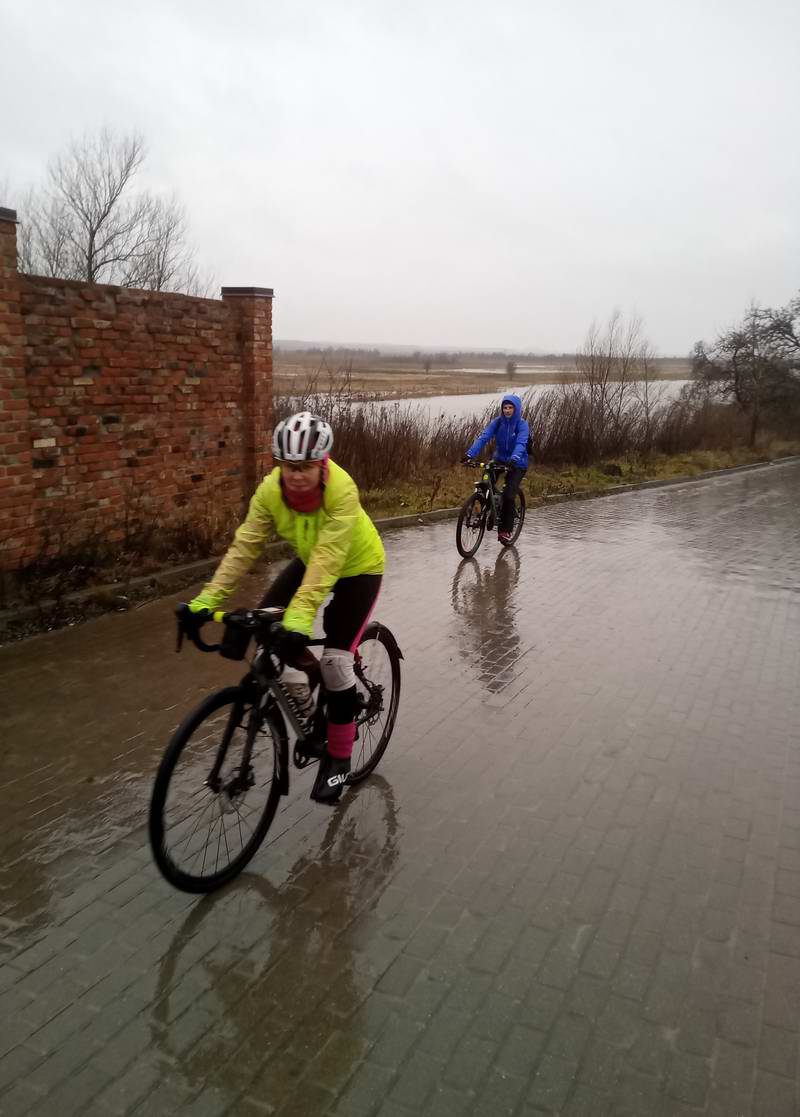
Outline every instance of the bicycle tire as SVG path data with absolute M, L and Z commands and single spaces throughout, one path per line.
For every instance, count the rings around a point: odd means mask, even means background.
M 483 538 L 486 527 L 486 498 L 482 493 L 474 492 L 464 501 L 458 517 L 456 533 L 456 543 L 459 554 L 464 558 L 471 558 L 477 551 Z M 474 525 L 476 517 L 478 521 L 476 526 L 477 537 L 470 545 L 465 539 L 465 525 Z
M 513 545 L 517 540 L 521 532 L 525 517 L 526 511 L 526 502 L 524 494 L 520 488 L 515 495 L 515 507 L 513 529 L 509 540 L 500 540 L 502 545 L 508 547 Z
M 353 752 L 353 766 L 347 780 L 348 785 L 357 783 L 366 778 L 376 767 L 383 755 L 393 732 L 398 709 L 401 681 L 400 662 L 401 656 L 393 635 L 381 623 L 371 622 L 363 631 L 356 650 L 362 661 L 361 669 L 356 665 L 357 686 L 363 698 L 367 689 L 364 682 L 377 684 L 377 677 L 370 678 L 370 664 L 365 645 L 372 641 L 382 648 L 388 665 L 391 690 L 388 701 L 384 701 L 386 688 L 382 691 L 380 709 L 367 705 L 361 715 L 356 717 L 357 738 Z M 381 727 L 377 742 L 373 741 L 372 730 L 377 727 L 377 717 L 385 711 L 386 718 Z M 370 749 L 368 756 L 364 756 L 367 745 Z
M 167 747 L 156 774 L 149 812 L 149 839 L 155 863 L 163 877 L 177 889 L 192 893 L 213 892 L 237 875 L 254 856 L 262 842 L 274 817 L 280 796 L 279 755 L 285 730 L 272 712 L 255 712 L 251 693 L 241 686 L 224 688 L 208 696 L 179 726 Z M 199 875 L 193 869 L 199 855 L 199 848 L 189 869 L 184 868 L 176 860 L 168 845 L 168 800 L 173 778 L 179 783 L 176 769 L 194 743 L 194 751 L 183 780 L 188 782 L 201 813 L 184 843 L 187 847 L 198 830 L 200 817 L 211 807 L 210 823 L 219 824 L 214 871 L 205 875 L 206 847 Z M 246 787 L 237 801 L 229 792 L 236 776 L 230 775 L 228 786 L 215 791 L 204 782 L 204 773 L 208 774 L 226 734 L 229 734 L 222 765 L 236 760 L 231 748 L 240 750 L 246 740 L 253 739 L 251 759 L 255 764 L 256 735 L 269 734 L 271 749 L 266 743 L 258 761 L 261 769 L 269 778 L 264 804 L 243 815 L 241 808 L 255 783 Z M 226 815 L 236 827 L 241 841 L 241 849 L 235 857 L 230 857 L 229 831 Z M 248 825 L 249 813 L 258 815 L 246 841 L 241 823 Z M 207 748 L 203 759 L 203 745 L 215 740 L 223 722 L 223 740 Z M 223 839 L 227 858 L 225 865 L 219 864 Z M 187 815 L 176 824 L 192 825 Z M 202 787 L 204 799 L 197 798 Z M 203 726 L 208 736 L 202 739 Z

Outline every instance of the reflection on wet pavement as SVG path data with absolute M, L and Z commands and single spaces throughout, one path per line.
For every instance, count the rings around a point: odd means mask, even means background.
M 4 726 L 0 763 L 5 794 L 0 872 L 0 1113 L 195 1114 L 614 1113 L 651 1114 L 795 1112 L 800 998 L 800 466 L 791 464 L 703 483 L 532 510 L 516 547 L 500 551 L 489 537 L 473 560 L 459 561 L 451 522 L 410 529 L 388 536 L 389 572 L 377 613 L 396 633 L 405 656 L 398 728 L 377 774 L 331 811 L 309 803 L 311 771 L 295 772 L 266 844 L 237 883 L 207 900 L 175 893 L 154 873 L 143 826 L 154 767 L 175 724 L 211 689 L 239 679 L 238 665 L 190 652 L 174 656 L 169 600 L 0 650 Z
M 486 567 L 474 558 L 460 561 L 453 578 L 452 597 L 454 620 L 457 626 L 456 645 L 462 657 L 480 667 L 479 680 L 490 693 L 499 693 L 523 672 L 523 655 L 516 627 L 516 608 L 515 591 L 519 582 L 521 566 L 520 555 L 516 547 L 499 549 L 492 567 Z

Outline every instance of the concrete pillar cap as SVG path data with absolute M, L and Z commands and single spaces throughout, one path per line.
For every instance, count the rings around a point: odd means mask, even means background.
M 220 289 L 222 298 L 239 297 L 274 298 L 274 293 L 272 288 L 256 287 L 228 287 L 224 286 Z

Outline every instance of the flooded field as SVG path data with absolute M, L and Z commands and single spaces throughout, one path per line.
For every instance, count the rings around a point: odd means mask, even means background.
M 413 399 L 487 394 L 500 389 L 496 386 L 507 383 L 508 373 L 505 360 L 471 360 L 460 354 L 452 355 L 446 363 L 434 360 L 426 370 L 423 361 L 406 358 L 335 352 L 286 352 L 277 350 L 274 359 L 275 388 L 278 395 L 283 396 L 346 391 L 361 399 Z M 514 383 L 519 391 L 527 387 L 557 384 L 575 377 L 575 358 L 569 355 L 517 362 Z M 684 380 L 690 373 L 689 361 L 675 358 L 660 358 L 655 360 L 654 375 L 665 382 Z
M 557 386 L 551 383 L 536 385 L 510 383 L 506 380 L 503 386 L 490 391 L 465 394 L 423 396 L 406 398 L 370 401 L 386 406 L 418 408 L 421 415 L 428 419 L 442 417 L 459 419 L 479 415 L 501 399 L 506 393 L 511 392 L 531 400 Z M 689 381 L 685 380 L 668 380 L 650 386 L 650 392 L 658 392 L 658 398 L 665 402 L 678 397 L 681 390 Z M 643 384 L 634 383 L 630 387 L 632 400 L 644 388 Z

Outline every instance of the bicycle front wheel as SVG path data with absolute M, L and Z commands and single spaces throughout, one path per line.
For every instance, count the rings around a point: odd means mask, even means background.
M 356 717 L 357 738 L 354 745 L 351 771 L 348 777 L 348 784 L 359 782 L 374 770 L 386 749 L 395 724 L 400 695 L 400 653 L 393 636 L 383 625 L 372 621 L 364 630 L 355 653 L 355 673 L 359 711 Z
M 168 882 L 180 890 L 195 893 L 211 892 L 236 876 L 254 856 L 274 816 L 280 795 L 277 768 L 282 729 L 272 716 L 256 710 L 250 692 L 242 687 L 228 687 L 208 697 L 177 729 L 166 750 L 156 776 L 150 808 L 149 831 L 151 847 L 157 867 Z
M 475 554 L 482 540 L 486 525 L 486 499 L 481 493 L 475 492 L 469 496 L 462 506 L 458 519 L 456 537 L 457 549 L 463 558 L 470 558 Z
M 515 495 L 514 516 L 510 538 L 500 542 L 505 546 L 510 546 L 514 544 L 519 536 L 524 522 L 526 510 L 526 503 L 524 494 L 520 488 Z

